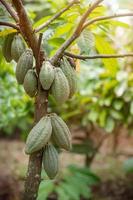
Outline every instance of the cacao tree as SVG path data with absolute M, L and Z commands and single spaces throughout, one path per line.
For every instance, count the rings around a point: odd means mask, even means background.
M 16 77 L 18 84 L 23 85 L 25 91 L 30 97 L 34 97 L 35 101 L 35 117 L 34 124 L 27 138 L 26 142 L 25 153 L 30 155 L 23 199 L 31 200 L 37 199 L 38 190 L 41 179 L 41 174 L 42 164 L 49 178 L 54 178 L 58 171 L 59 166 L 58 161 L 58 153 L 54 146 L 55 145 L 62 149 L 69 150 L 71 149 L 71 134 L 66 124 L 57 114 L 48 112 L 48 101 L 49 95 L 52 95 L 57 104 L 62 104 L 74 95 L 77 89 L 76 66 L 77 62 L 74 59 L 84 60 L 100 58 L 107 59 L 122 57 L 133 56 L 133 53 L 117 54 L 110 53 L 107 49 L 107 54 L 88 55 L 90 51 L 84 46 L 88 43 L 90 36 L 93 40 L 93 36 L 90 30 L 95 24 L 99 24 L 100 22 L 114 18 L 129 16 L 133 16 L 133 13 L 125 13 L 110 15 L 102 14 L 105 7 L 101 4 L 103 0 L 92 1 L 86 9 L 85 1 L 74 0 L 70 2 L 54 15 L 46 20 L 46 15 L 43 20 L 42 18 L 35 22 L 30 17 L 30 13 L 28 13 L 25 5 L 22 0 L 14 0 L 10 1 L 0 0 L 2 8 L 11 16 L 4 20 L 0 21 L 0 26 L 5 27 L 11 27 L 8 29 L 2 28 L 0 34 L 5 37 L 4 43 L 2 48 L 4 57 L 7 62 L 16 62 Z M 52 29 L 51 34 L 55 34 L 55 37 L 52 42 L 55 46 L 49 45 L 47 39 L 46 34 L 49 29 L 50 32 L 49 25 L 54 26 L 54 21 L 57 21 L 59 26 L 55 31 Z M 74 45 L 78 44 L 79 43 L 83 54 L 85 51 L 86 55 L 81 55 L 75 54 Z M 75 15 L 70 15 L 72 11 L 73 8 Z M 61 18 L 61 15 L 65 15 L 65 20 Z M 114 65 L 117 63 L 113 59 Z M 58 38 L 60 34 L 62 37 Z

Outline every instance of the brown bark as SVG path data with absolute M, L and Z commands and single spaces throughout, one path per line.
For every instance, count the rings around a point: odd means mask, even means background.
M 31 155 L 30 154 L 29 161 L 27 175 L 25 183 L 25 189 L 23 197 L 23 200 L 36 200 L 40 183 L 41 179 L 42 160 L 42 150 L 41 150 L 37 152 Z M 40 91 L 37 97 L 36 96 L 35 111 L 35 123 L 37 123 L 40 119 L 40 118 L 46 114 L 47 110 L 47 93 L 43 91 L 42 92 L 40 88 Z

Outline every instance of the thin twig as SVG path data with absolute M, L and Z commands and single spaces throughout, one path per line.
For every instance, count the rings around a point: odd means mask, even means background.
M 62 56 L 63 52 L 67 49 L 76 38 L 80 36 L 78 35 L 80 35 L 82 31 L 82 27 L 90 13 L 104 0 L 98 0 L 96 1 L 92 4 L 81 18 L 79 23 L 74 32 L 62 45 L 57 51 L 53 57 L 51 58 L 51 62 L 54 66 L 57 63 L 58 59 Z
M 12 7 L 8 2 L 4 0 L 0 0 L 1 4 L 2 3 L 6 9 L 17 23 L 18 23 L 19 19 L 15 11 Z
M 110 19 L 114 18 L 123 17 L 133 16 L 133 13 L 124 13 L 122 14 L 116 14 L 108 16 L 104 16 L 98 17 L 95 18 L 90 20 L 84 24 L 82 30 L 86 28 L 88 26 L 96 22 Z
M 0 21 L 0 26 L 6 26 L 11 27 L 17 30 L 19 30 L 19 27 L 12 23 L 6 22 L 4 22 Z
M 74 0 L 71 2 L 64 8 L 53 16 L 51 17 L 53 18 L 51 18 L 43 24 L 37 28 L 36 27 L 35 32 L 39 32 L 40 31 L 46 27 L 50 25 L 48 24 L 50 24 L 56 19 L 59 17 L 66 11 L 75 4 L 80 2 L 78 0 Z
M 75 34 L 80 35 L 80 34 L 82 30 L 83 25 L 90 14 L 103 0 L 96 0 L 98 1 L 94 2 L 95 3 L 91 5 L 88 9 L 83 15 L 75 31 Z
M 107 59 L 112 58 L 120 58 L 129 57 L 133 57 L 133 53 L 118 54 L 106 54 L 92 55 L 91 56 L 85 55 L 78 55 L 67 52 L 64 52 L 65 55 L 69 57 L 78 59 L 83 60 L 91 59 L 104 58 L 109 58 Z

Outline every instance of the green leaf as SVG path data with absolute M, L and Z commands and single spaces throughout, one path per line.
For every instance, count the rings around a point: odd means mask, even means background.
M 109 133 L 111 133 L 115 127 L 115 121 L 110 117 L 108 117 L 106 123 L 105 130 Z
M 110 109 L 110 114 L 114 119 L 119 120 L 123 119 L 123 117 L 121 113 L 113 109 Z
M 106 123 L 106 118 L 107 114 L 106 110 L 102 110 L 100 114 L 99 115 L 99 123 L 101 127 L 104 127 Z
M 16 32 L 18 31 L 15 29 L 5 29 L 1 31 L 0 32 L 0 37 L 3 37 L 11 33 Z
M 95 44 L 94 36 L 89 30 L 85 29 L 81 34 L 77 41 L 77 43 L 81 51 L 81 53 L 89 54 L 89 53 L 91 49 Z
M 71 200 L 64 189 L 65 188 L 60 187 L 56 187 L 55 191 L 57 192 L 58 196 L 58 200 Z
M 54 183 L 50 180 L 51 181 L 45 181 L 47 180 L 43 181 L 42 181 L 39 188 L 39 192 L 38 195 L 39 193 L 37 200 L 46 200 L 49 194 L 53 191 L 54 187 Z
M 115 54 L 115 51 L 110 43 L 103 37 L 99 35 L 96 35 L 95 33 L 95 37 L 96 47 L 97 51 L 101 54 Z M 112 76 L 116 75 L 117 71 L 119 66 L 117 60 L 114 58 L 110 58 L 112 59 L 102 59 L 104 65 L 107 70 L 109 70 L 109 71 Z
M 115 20 L 109 20 L 109 23 L 115 26 L 117 26 L 125 28 L 130 28 L 130 25 L 124 22 Z

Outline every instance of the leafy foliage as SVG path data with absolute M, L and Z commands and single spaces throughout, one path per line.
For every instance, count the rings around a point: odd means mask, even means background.
M 64 174 L 60 177 L 60 181 L 58 183 L 53 181 L 42 181 L 40 185 L 39 192 L 38 200 L 45 200 L 51 193 L 55 193 L 58 197 L 59 200 L 71 200 L 71 199 L 75 200 L 79 200 L 81 196 L 88 199 L 91 197 L 92 197 L 91 186 L 92 186 L 98 183 L 100 180 L 98 177 L 87 168 L 83 168 L 71 165 L 71 166 L 68 167 L 67 171 L 63 173 Z

